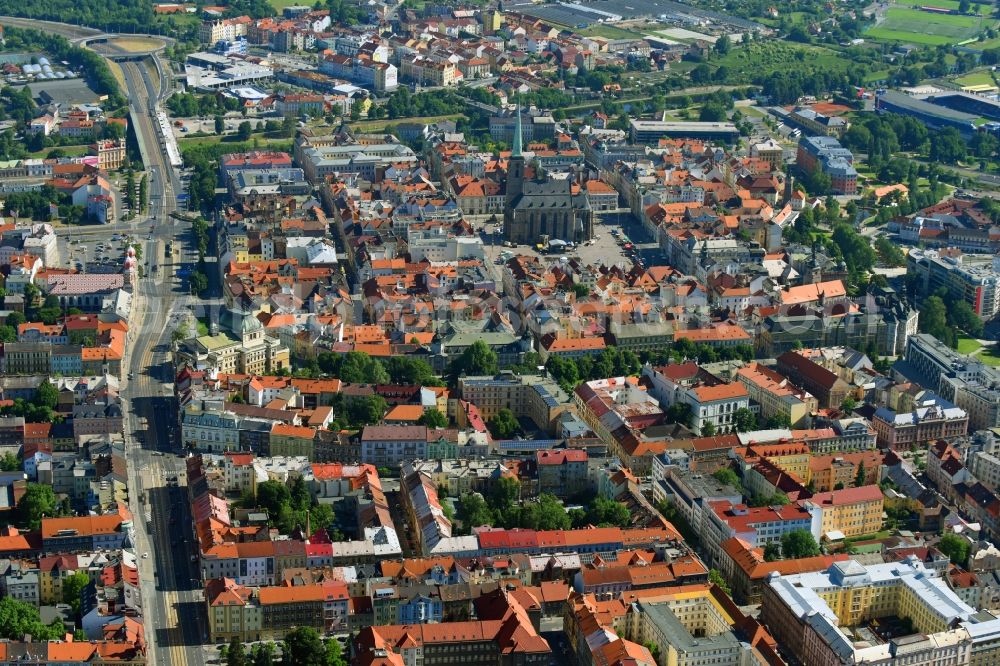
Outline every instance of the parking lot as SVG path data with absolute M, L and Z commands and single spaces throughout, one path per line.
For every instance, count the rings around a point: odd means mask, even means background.
M 191 134 L 200 132 L 215 135 L 215 125 L 214 116 L 205 118 L 190 118 L 173 120 L 172 124 L 175 137 L 182 138 Z M 280 122 L 281 118 L 249 118 L 236 114 L 229 114 L 224 119 L 226 133 L 235 133 L 242 122 L 249 122 L 254 131 L 262 130 L 266 121 L 271 120 Z
M 484 243 L 487 260 L 494 265 L 503 253 L 538 257 L 545 262 L 557 262 L 564 257 L 578 258 L 585 264 L 617 265 L 628 271 L 640 259 L 644 266 L 655 265 L 662 262 L 659 249 L 627 211 L 613 212 L 609 211 L 595 213 L 594 238 L 589 244 L 582 244 L 564 253 L 540 253 L 534 246 L 522 245 L 512 248 L 504 246 L 500 230 L 501 225 L 485 224 L 481 233 Z M 632 245 L 632 249 L 625 249 L 626 241 Z
M 116 234 L 104 240 L 80 238 L 67 239 L 66 237 L 59 237 L 60 250 L 60 256 L 65 267 L 94 272 L 104 266 L 119 268 L 124 260 L 126 247 L 125 236 Z

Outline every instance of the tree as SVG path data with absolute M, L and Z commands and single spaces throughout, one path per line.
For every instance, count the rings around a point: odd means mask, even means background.
M 144 174 L 139 181 L 139 197 L 138 204 L 140 212 L 145 212 L 148 206 L 148 180 L 147 175 Z
M 18 641 L 23 640 L 26 634 L 30 634 L 35 641 L 55 640 L 63 637 L 65 631 L 61 620 L 56 620 L 50 625 L 42 624 L 38 608 L 9 596 L 4 596 L 0 601 L 0 638 Z
M 287 506 L 291 506 L 291 493 L 288 487 L 282 482 L 275 480 L 268 480 L 257 485 L 256 503 L 257 507 L 267 510 L 272 519 L 279 514 L 282 507 Z
M 192 294 L 200 294 L 208 289 L 208 278 L 201 270 L 194 270 L 189 277 L 189 281 L 190 289 Z
M 273 660 L 274 646 L 271 642 L 266 643 L 260 643 L 253 648 L 253 658 L 252 662 L 253 666 L 273 666 L 274 662 Z
M 572 525 L 576 527 L 582 527 L 589 524 L 600 527 L 615 527 L 626 528 L 631 525 L 631 514 L 626 505 L 609 498 L 595 497 L 589 505 L 585 513 L 585 523 Z
M 482 340 L 477 340 L 455 360 L 455 376 L 463 373 L 467 375 L 494 375 L 498 370 L 498 355 Z
M 347 662 L 342 653 L 341 647 L 338 641 L 334 639 L 329 639 L 325 641 L 326 653 L 326 666 L 347 666 Z
M 764 557 L 765 561 L 770 562 L 776 561 L 781 559 L 781 547 L 779 543 L 775 541 L 773 541 L 766 544 L 764 550 Z
M 781 550 L 785 558 L 790 559 L 796 559 L 816 556 L 820 554 L 819 546 L 812 534 L 809 531 L 802 529 L 790 531 L 781 536 Z
M 931 335 L 948 344 L 954 335 L 947 324 L 947 309 L 942 299 L 935 294 L 926 298 L 920 311 L 919 320 L 919 327 L 921 331 Z
M 346 414 L 351 426 L 357 427 L 374 424 L 381 421 L 388 408 L 388 404 L 382 396 L 376 395 L 372 395 L 351 399 L 347 404 Z
M 714 49 L 717 54 L 724 56 L 730 52 L 732 44 L 730 37 L 724 34 L 718 38 L 714 46 Z
M 949 533 L 943 536 L 937 545 L 938 550 L 950 558 L 951 563 L 961 566 L 966 566 L 971 548 L 969 542 L 965 539 L 958 535 Z
M 740 477 L 730 468 L 724 467 L 715 471 L 712 475 L 716 480 L 725 485 L 738 489 L 741 487 Z
M 434 372 L 433 368 L 424 360 L 410 356 L 399 355 L 390 357 L 384 364 L 389 378 L 389 383 L 405 385 L 437 386 L 442 384 Z
M 845 397 L 840 406 L 841 411 L 848 413 L 852 412 L 857 406 L 857 401 L 851 396 Z
M 225 130 L 225 123 L 223 115 L 216 115 L 214 118 L 214 130 L 216 134 L 223 134 Z
M 862 460 L 859 464 L 857 469 L 854 483 L 855 487 L 860 487 L 865 485 L 866 477 L 867 475 L 865 465 Z
M 699 121 L 704 122 L 722 122 L 726 120 L 726 109 L 720 105 L 716 104 L 705 104 L 701 109 L 699 113 Z
M 36 391 L 36 400 L 39 405 L 53 409 L 57 408 L 59 396 L 58 391 L 53 384 L 46 379 L 38 387 Z
M 0 471 L 10 472 L 21 469 L 21 462 L 14 453 L 7 451 L 0 458 Z
M 75 616 L 79 616 L 81 604 L 81 596 L 83 591 L 91 581 L 85 572 L 77 572 L 65 578 L 62 584 L 62 602 L 71 606 Z
M 234 636 L 229 645 L 225 662 L 227 666 L 249 666 L 248 659 L 242 641 Z
M 905 256 L 901 249 L 895 244 L 890 241 L 886 236 L 881 236 L 877 239 L 875 247 L 878 254 L 883 263 L 891 267 L 897 267 L 904 266 L 906 262 Z
M 956 128 L 949 127 L 937 133 L 930 142 L 930 160 L 947 164 L 953 164 L 962 160 L 966 157 L 967 151 L 966 143 L 961 134 Z
M 982 320 L 976 313 L 970 304 L 963 299 L 955 298 L 949 300 L 947 307 L 947 318 L 950 325 L 959 329 L 971 336 L 977 338 L 981 337 L 984 332 L 984 325 Z
M 242 142 L 247 141 L 251 138 L 253 130 L 250 121 L 242 121 L 238 126 L 237 132 L 237 136 L 238 140 Z
M 714 424 L 710 421 L 705 421 L 701 427 L 700 435 L 704 437 L 708 437 L 716 435 L 716 428 Z
M 521 493 L 521 487 L 520 483 L 515 477 L 500 477 L 493 486 L 490 494 L 489 501 L 490 507 L 499 514 L 509 511 L 517 504 L 520 499 Z
M 510 439 L 519 429 L 519 424 L 513 413 L 508 408 L 501 408 L 493 418 L 488 421 L 487 425 L 493 436 L 498 439 Z
M 486 502 L 480 494 L 476 493 L 468 493 L 459 498 L 457 516 L 467 534 L 472 528 L 487 525 L 493 526 L 494 518 L 493 514 Z
M 678 423 L 686 426 L 690 424 L 692 414 L 690 405 L 685 403 L 676 402 L 667 409 L 665 413 L 665 419 L 667 423 Z
M 418 420 L 418 424 L 427 426 L 429 428 L 446 428 L 448 425 L 448 419 L 437 408 L 432 408 L 424 411 L 424 412 Z
M 733 428 L 738 432 L 746 432 L 756 430 L 757 426 L 757 420 L 755 415 L 747 408 L 738 408 L 733 414 Z
M 709 570 L 708 579 L 709 583 L 717 586 L 728 595 L 732 594 L 728 582 L 723 577 L 719 570 L 714 568 Z
M 289 666 L 327 666 L 327 649 L 317 630 L 311 627 L 297 627 L 285 634 L 283 650 L 283 663 Z
M 968 14 L 971 4 L 970 0 L 959 0 L 959 13 L 964 14 Z
M 17 524 L 28 529 L 36 530 L 40 528 L 42 517 L 56 517 L 59 512 L 59 503 L 51 486 L 37 483 L 28 483 L 24 494 L 16 506 L 15 513 L 17 517 Z

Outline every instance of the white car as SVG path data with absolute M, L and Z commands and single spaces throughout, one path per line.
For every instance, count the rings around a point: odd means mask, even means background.
M 148 559 L 149 555 L 149 553 L 148 552 L 144 552 L 142 555 L 142 559 Z

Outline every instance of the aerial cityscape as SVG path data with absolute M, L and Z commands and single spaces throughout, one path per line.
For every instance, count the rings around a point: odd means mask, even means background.
M 317 0 L 230 0 L 218 5 L 133 0 L 0 1 L 0 665 L 443 666 L 1000 666 L 1000 5 L 962 0 L 821 1 L 599 0 Z

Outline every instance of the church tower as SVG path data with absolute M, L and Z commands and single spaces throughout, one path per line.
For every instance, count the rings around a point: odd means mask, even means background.
M 523 154 L 522 119 L 519 103 L 516 110 L 516 117 L 511 156 L 508 164 L 506 194 L 507 206 L 522 193 L 525 173 L 525 162 Z

